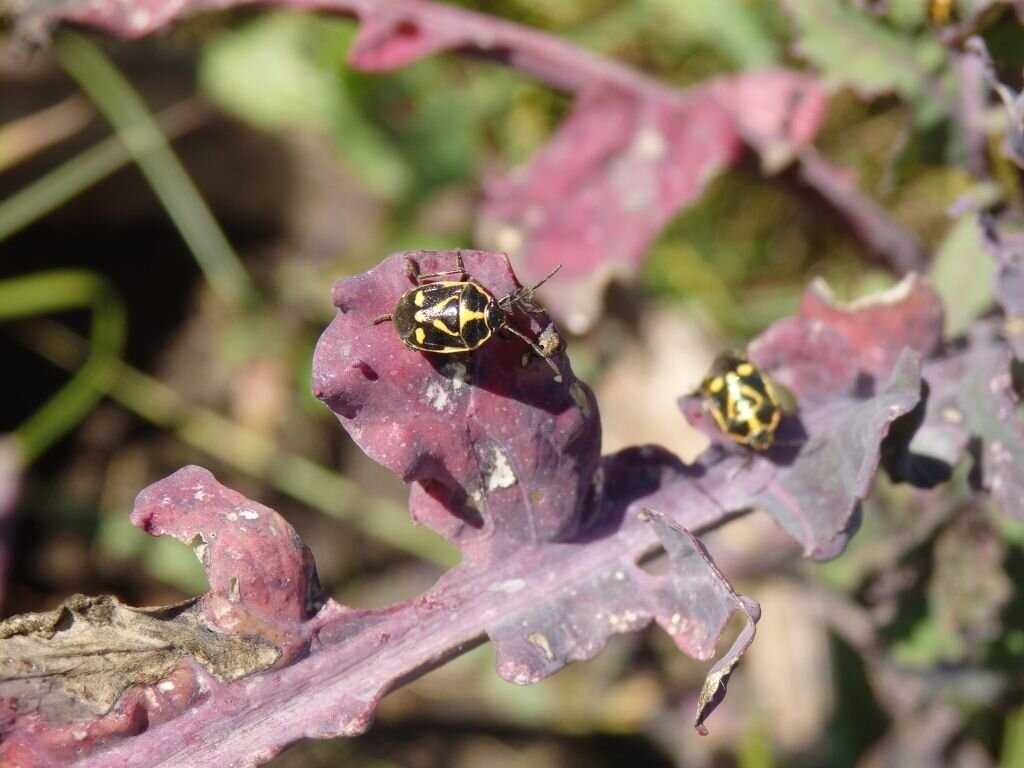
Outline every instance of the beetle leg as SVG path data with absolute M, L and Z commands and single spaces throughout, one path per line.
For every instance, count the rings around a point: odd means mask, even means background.
M 457 252 L 457 268 L 453 270 L 440 271 L 433 273 L 419 274 L 417 269 L 414 278 L 420 285 L 436 278 L 453 276 L 456 275 L 464 277 L 466 275 L 461 250 Z M 407 257 L 407 261 L 412 263 L 411 259 Z
M 754 457 L 754 453 L 747 451 L 741 463 L 731 469 L 726 480 L 726 484 L 732 483 L 739 474 L 746 471 L 751 467 Z
M 384 314 L 377 317 L 372 321 L 372 324 L 375 325 L 392 320 L 394 316 L 390 313 Z
M 527 343 L 539 357 L 546 362 L 555 374 L 555 381 L 559 383 L 563 381 L 560 370 L 548 354 L 533 340 L 510 325 L 506 325 L 503 329 L 515 335 Z

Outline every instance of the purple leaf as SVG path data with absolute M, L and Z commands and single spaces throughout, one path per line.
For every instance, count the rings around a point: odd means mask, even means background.
M 923 357 L 933 353 L 942 342 L 944 311 L 938 294 L 922 279 L 914 275 L 909 275 L 893 288 L 845 305 L 836 301 L 824 280 L 816 280 L 805 293 L 798 312 L 800 317 L 820 322 L 843 336 L 850 347 L 859 370 L 879 379 L 887 378 L 904 349 L 908 348 Z
M 393 255 L 371 271 L 336 284 L 332 297 L 340 312 L 320 339 L 314 359 L 313 392 L 331 408 L 354 440 L 371 457 L 413 485 L 410 505 L 414 518 L 461 545 L 470 558 L 491 548 L 569 538 L 578 530 L 585 499 L 600 453 L 600 422 L 591 390 L 575 380 L 562 354 L 556 357 L 564 381 L 556 382 L 551 370 L 522 340 L 499 333 L 472 354 L 436 355 L 411 351 L 403 345 L 390 322 L 374 325 L 374 318 L 392 310 L 399 297 L 415 285 L 406 272 L 406 258 L 412 259 L 424 273 L 453 269 L 457 252 L 415 252 Z M 462 250 L 466 270 L 498 299 L 520 288 L 505 256 Z M 546 325 L 518 310 L 511 323 L 535 337 Z
M 996 298 L 1004 311 L 1003 333 L 1013 348 L 1015 356 L 1018 360 L 1024 360 L 1024 231 L 1006 231 L 998 225 L 994 216 L 983 213 L 980 219 L 985 245 L 996 262 L 997 270 L 994 290 Z
M 170 536 L 192 546 L 205 569 L 210 589 L 198 602 L 202 620 L 214 630 L 235 635 L 258 636 L 273 642 L 286 658 L 304 651 L 308 641 L 302 624 L 317 612 L 322 602 L 312 556 L 288 523 L 272 510 L 220 485 L 206 469 L 188 466 L 139 494 L 131 518 L 134 525 L 155 536 Z
M 378 610 L 355 610 L 321 598 L 308 552 L 277 514 L 217 484 L 205 469 L 187 468 L 141 493 L 131 519 L 154 534 L 175 536 L 197 548 L 210 580 L 211 591 L 183 606 L 132 610 L 109 598 L 75 598 L 57 612 L 17 617 L 0 626 L 0 656 L 19 668 L 3 675 L 3 758 L 47 766 L 85 756 L 95 766 L 250 765 L 268 759 L 297 738 L 361 734 L 368 727 L 382 695 L 488 637 L 495 643 L 499 675 L 515 683 L 531 683 L 601 651 L 611 636 L 658 622 L 685 653 L 708 660 L 731 613 L 741 611 L 748 621 L 730 650 L 713 666 L 698 701 L 697 728 L 723 696 L 729 674 L 753 637 L 758 605 L 734 592 L 690 533 L 708 529 L 755 505 L 767 508 L 815 554 L 829 554 L 841 543 L 878 460 L 878 444 L 891 421 L 917 403 L 919 384 L 913 352 L 902 356 L 874 394 L 847 371 L 841 387 L 791 375 L 790 379 L 809 404 L 781 430 L 805 438 L 800 450 L 746 459 L 718 448 L 690 467 L 658 447 L 637 447 L 600 459 L 598 412 L 588 389 L 575 380 L 563 354 L 555 357 L 561 380 L 518 339 L 494 337 L 469 355 L 426 355 L 403 347 L 390 324 L 373 324 L 411 284 L 399 253 L 369 272 L 338 283 L 333 294 L 340 313 L 321 338 L 314 360 L 314 386 L 366 453 L 411 482 L 410 512 L 461 546 L 465 561 L 414 600 Z M 781 324 L 760 339 L 756 349 L 780 377 L 807 367 L 814 333 L 791 336 Z M 498 296 L 519 287 L 504 255 L 467 251 L 463 256 L 470 276 Z M 115 650 L 91 655 L 88 667 L 80 666 L 73 641 L 85 633 L 92 647 L 137 648 L 148 664 L 126 667 Z M 34 675 L 32 665 L 62 642 L 62 657 L 91 675 L 86 686 L 65 668 Z M 818 326 L 845 350 L 856 349 L 866 333 L 834 330 L 817 318 L 797 317 L 788 322 Z M 455 253 L 411 252 L 423 271 L 451 268 Z M 521 331 L 535 333 L 549 325 L 541 312 L 512 317 Z M 638 564 L 665 549 L 669 555 L 669 573 L 655 576 Z M 164 639 L 157 652 L 145 644 L 154 635 Z
M 920 399 L 920 355 L 935 348 L 941 336 L 942 310 L 936 294 L 918 278 L 910 276 L 893 289 L 848 306 L 837 305 L 825 284 L 818 281 L 806 292 L 797 316 L 779 321 L 753 340 L 748 350 L 752 360 L 797 398 L 797 411 L 782 418 L 775 447 L 761 454 L 737 448 L 721 433 L 697 394 L 681 398 L 680 406 L 688 421 L 711 438 L 714 446 L 704 461 L 728 467 L 742 487 L 742 503 L 764 509 L 802 546 L 809 557 L 830 558 L 839 554 L 859 523 L 858 505 L 868 492 L 880 459 L 880 445 L 895 420 L 911 411 Z
M 922 479 L 927 480 L 935 463 L 953 467 L 972 443 L 976 460 L 976 481 L 991 494 L 1005 514 L 1024 519 L 1024 418 L 1012 379 L 1012 355 L 994 323 L 981 321 L 973 328 L 965 345 L 927 363 L 923 372 L 930 389 L 922 424 L 913 437 L 898 473 L 906 479 L 923 484 Z
M 714 466 L 716 480 L 724 485 L 710 491 L 723 507 L 735 510 L 753 506 L 765 510 L 791 536 L 801 544 L 807 556 L 823 560 L 839 555 L 859 524 L 859 504 L 867 494 L 880 459 L 880 445 L 895 420 L 911 411 L 920 399 L 920 362 L 911 351 L 900 358 L 889 377 L 870 390 L 859 391 L 851 378 L 844 381 L 848 390 L 823 399 L 817 390 L 805 401 L 800 399 L 800 389 L 793 389 L 800 403 L 798 412 L 782 418 L 774 448 L 758 453 L 730 446 L 706 411 L 703 398 L 693 395 L 680 398 L 681 411 L 691 424 L 711 436 L 715 445 L 701 460 Z M 805 349 L 787 332 L 794 327 L 787 322 L 784 336 L 771 329 L 751 345 L 751 357 L 773 359 L 778 367 L 764 367 L 765 371 L 777 379 L 804 382 L 797 372 L 808 360 Z M 778 358 L 791 355 L 795 365 L 788 370 Z M 803 337 L 817 343 L 812 331 L 805 326 Z M 842 337 L 833 334 L 831 339 L 841 346 Z M 836 368 L 844 376 L 846 367 Z
M 702 734 L 708 733 L 703 723 L 724 696 L 729 676 L 742 655 L 752 643 L 756 632 L 756 623 L 760 617 L 760 608 L 757 603 L 734 592 L 714 565 L 703 546 L 691 533 L 652 510 L 646 510 L 641 514 L 653 524 L 673 568 L 667 576 L 661 578 L 662 589 L 670 594 L 663 599 L 667 609 L 674 610 L 680 604 L 688 609 L 684 612 L 662 613 L 658 621 L 666 631 L 674 636 L 680 633 L 685 616 L 698 616 L 714 611 L 720 615 L 703 621 L 709 625 L 723 625 L 734 609 L 742 612 L 747 617 L 744 627 L 726 654 L 714 664 L 708 674 L 699 696 L 695 725 Z

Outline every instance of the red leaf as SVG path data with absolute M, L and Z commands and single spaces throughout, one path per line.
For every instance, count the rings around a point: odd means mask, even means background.
M 853 351 L 860 369 L 876 377 L 885 378 L 904 349 L 909 348 L 924 357 L 936 351 L 942 339 L 944 312 L 939 295 L 923 280 L 912 274 L 893 288 L 847 305 L 837 302 L 824 281 L 816 281 L 804 295 L 799 311 L 802 317 L 820 320 L 844 337 Z
M 562 272 L 540 292 L 548 307 L 576 334 L 587 330 L 599 313 L 604 288 L 612 278 L 631 276 L 643 260 L 649 243 L 680 209 L 698 199 L 709 181 L 740 158 L 743 138 L 761 149 L 767 163 L 777 167 L 791 159 L 794 149 L 810 139 L 824 112 L 824 95 L 814 79 L 791 72 L 776 71 L 723 79 L 686 91 L 624 88 L 600 81 L 581 91 L 573 111 L 547 146 L 524 168 L 488 185 L 477 232 L 486 245 L 512 254 L 529 279 L 539 278 L 561 263 Z

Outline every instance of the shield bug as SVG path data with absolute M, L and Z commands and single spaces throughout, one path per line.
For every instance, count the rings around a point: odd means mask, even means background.
M 733 353 L 724 353 L 716 359 L 709 374 L 701 384 L 700 391 L 712 416 L 720 429 L 736 442 L 759 451 L 765 451 L 772 446 L 781 417 L 782 407 L 770 379 L 748 360 Z
M 532 287 L 523 287 L 498 300 L 479 283 L 467 277 L 460 252 L 454 270 L 422 274 L 413 259 L 406 258 L 406 270 L 415 286 L 401 295 L 393 312 L 376 318 L 374 324 L 391 321 L 401 341 L 409 348 L 418 351 L 445 354 L 470 352 L 480 347 L 500 332 L 507 332 L 525 341 L 554 371 L 556 382 L 562 380 L 559 370 L 551 358 L 555 350 L 546 345 L 542 346 L 510 324 L 510 314 L 517 305 L 531 312 L 540 310 L 533 300 L 533 292 L 558 272 L 558 267 Z M 460 279 L 445 280 L 452 277 Z

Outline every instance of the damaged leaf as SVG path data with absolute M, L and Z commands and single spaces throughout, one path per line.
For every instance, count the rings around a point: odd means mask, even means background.
M 218 484 L 209 471 L 198 467 L 187 467 L 140 493 L 130 519 L 136 526 L 155 536 L 171 536 L 191 546 L 205 569 L 210 590 L 198 600 L 204 621 L 212 628 L 229 634 L 259 636 L 270 640 L 287 654 L 299 651 L 305 642 L 300 624 L 316 613 L 323 601 L 311 553 L 299 539 L 290 525 L 274 511 Z
M 702 460 L 726 466 L 742 485 L 746 504 L 766 510 L 812 557 L 825 559 L 839 555 L 859 523 L 859 503 L 867 495 L 880 459 L 880 445 L 894 421 L 910 412 L 920 399 L 920 355 L 934 348 L 941 335 L 942 309 L 933 291 L 912 275 L 892 290 L 848 306 L 837 304 L 823 283 L 815 283 L 806 293 L 797 316 L 779 321 L 750 343 L 748 354 L 757 365 L 796 397 L 798 408 L 784 415 L 771 450 L 756 453 L 736 446 L 719 431 L 699 395 L 683 397 L 679 404 L 687 420 L 710 437 L 714 446 Z
M 187 467 L 138 494 L 132 522 L 155 535 L 171 535 L 194 545 L 206 570 L 211 590 L 202 596 L 178 605 L 153 608 L 131 608 L 112 597 L 73 596 L 55 611 L 17 616 L 0 623 L 0 702 L 7 714 L 0 719 L 0 762 L 30 766 L 61 762 L 86 753 L 112 739 L 134 735 L 150 725 L 178 717 L 212 690 L 288 660 L 307 648 L 310 637 L 305 621 L 318 606 L 319 590 L 308 552 L 289 525 L 274 512 L 218 484 L 206 469 Z
M 15 616 L 0 623 L 0 699 L 19 701 L 19 708 L 28 707 L 46 718 L 73 719 L 106 714 L 125 689 L 137 685 L 150 685 L 170 675 L 183 657 L 196 658 L 216 679 L 231 680 L 271 667 L 281 653 L 269 643 L 208 631 L 195 601 L 159 608 L 132 608 L 109 596 L 93 597 L 74 595 L 53 611 Z
M 596 403 L 588 387 L 574 379 L 563 352 L 554 356 L 563 381 L 556 381 L 549 367 L 522 340 L 500 330 L 473 353 L 431 354 L 410 350 L 400 340 L 391 322 L 373 324 L 376 317 L 393 310 L 399 297 L 415 285 L 405 269 L 408 258 L 425 274 L 454 268 L 457 252 L 416 251 L 392 256 L 368 272 L 338 283 L 332 298 L 339 312 L 319 341 L 314 358 L 313 390 L 334 412 L 354 440 L 371 457 L 413 485 L 410 508 L 415 519 L 465 547 L 471 539 L 486 547 L 514 542 L 538 542 L 569 538 L 579 529 L 584 503 L 600 452 L 600 426 Z M 478 251 L 460 251 L 468 274 L 498 299 L 520 288 L 506 257 Z M 536 339 L 548 323 L 518 309 L 510 322 L 520 331 Z
M 732 605 L 722 622 L 728 619 L 733 610 L 742 612 L 746 619 L 744 627 L 726 654 L 715 663 L 709 672 L 699 695 L 695 726 L 702 734 L 708 733 L 703 723 L 724 696 L 729 677 L 741 657 L 754 640 L 756 624 L 760 617 L 760 608 L 756 602 L 735 593 L 711 560 L 703 546 L 691 533 L 652 510 L 645 510 L 643 514 L 653 525 L 673 567 L 667 576 L 660 578 L 665 588 L 673 590 L 690 602 L 688 613 L 698 615 L 703 610 L 721 610 Z M 674 613 L 667 622 L 658 620 L 670 634 L 677 633 L 680 614 Z
M 927 362 L 924 371 L 929 393 L 921 425 L 914 435 L 896 473 L 902 479 L 925 486 L 937 471 L 943 479 L 969 448 L 976 459 L 974 481 L 991 493 L 996 503 L 1006 515 L 1024 519 L 1024 418 L 1012 378 L 1012 353 L 1000 336 L 997 324 L 980 320 L 973 328 L 961 347 Z

